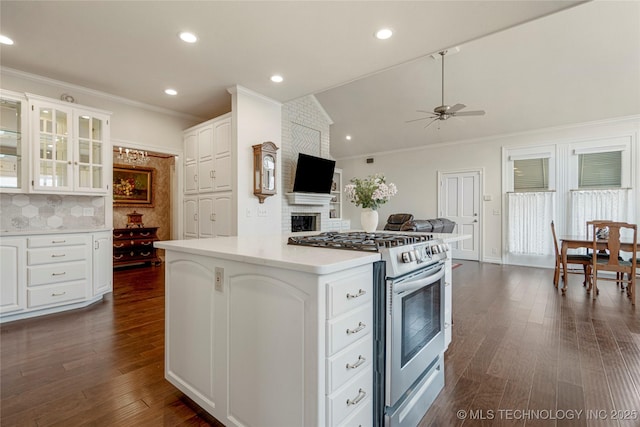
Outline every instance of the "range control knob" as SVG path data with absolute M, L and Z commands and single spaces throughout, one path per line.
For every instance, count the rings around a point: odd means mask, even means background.
M 411 262 L 409 252 L 403 252 L 401 255 L 402 260 L 404 263 L 408 263 Z

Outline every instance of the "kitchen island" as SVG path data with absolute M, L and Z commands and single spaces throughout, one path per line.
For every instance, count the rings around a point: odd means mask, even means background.
M 260 236 L 155 242 L 156 247 L 165 249 L 166 286 L 165 377 L 209 413 L 227 426 L 315 426 L 372 425 L 372 304 L 373 264 L 382 258 L 379 253 L 287 245 L 284 236 Z M 448 240 L 452 241 L 458 236 L 448 235 Z

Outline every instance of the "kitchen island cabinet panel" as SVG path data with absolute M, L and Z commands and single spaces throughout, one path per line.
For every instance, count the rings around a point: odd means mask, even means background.
M 313 342 L 316 332 L 308 330 L 304 326 L 314 322 L 315 312 L 312 302 L 314 297 L 296 287 L 293 283 L 260 274 L 240 275 L 229 278 L 229 344 L 228 353 L 229 375 L 229 406 L 230 414 L 248 426 L 299 426 L 308 425 L 305 421 L 305 385 L 311 378 L 305 378 L 305 345 L 307 341 Z
M 215 343 L 219 341 L 214 328 L 214 321 L 216 313 L 214 301 L 214 271 L 199 259 L 189 260 L 170 261 L 172 265 L 167 269 L 166 286 L 166 341 L 165 374 L 170 381 L 180 383 L 179 388 L 187 390 L 199 404 L 206 408 L 215 408 L 216 404 L 213 387 L 215 358 L 214 351 Z
M 345 253 L 352 260 L 316 267 L 328 270 L 326 274 L 310 273 L 302 263 L 292 268 L 279 268 L 275 262 L 243 254 L 254 247 L 237 238 L 218 238 L 214 239 L 155 243 L 166 251 L 166 324 L 165 377 L 209 413 L 228 426 L 277 426 L 323 427 L 334 426 L 367 415 L 362 413 L 370 404 L 372 374 L 371 361 L 372 342 L 370 333 L 357 334 L 356 345 L 347 346 L 331 360 L 336 363 L 358 363 L 360 356 L 368 361 L 344 373 L 344 367 L 334 366 L 335 374 L 330 377 L 326 367 L 331 365 L 327 348 L 327 324 L 354 316 L 370 325 L 371 304 L 364 302 L 334 318 L 327 317 L 328 287 L 356 292 L 372 284 L 371 254 Z M 303 248 L 289 248 L 294 257 L 308 251 Z M 328 401 L 341 410 L 335 414 L 327 410 Z M 358 401 L 345 407 L 346 399 L 339 401 L 343 395 Z M 214 246 L 223 252 L 206 254 Z M 236 247 L 235 254 L 225 253 L 231 246 Z M 324 254 L 332 258 L 336 252 L 329 251 Z M 315 255 L 310 262 L 315 265 L 319 258 Z M 358 398 L 360 388 L 367 396 Z M 338 298 L 347 298 L 340 290 Z M 319 256 L 324 252 L 309 252 Z

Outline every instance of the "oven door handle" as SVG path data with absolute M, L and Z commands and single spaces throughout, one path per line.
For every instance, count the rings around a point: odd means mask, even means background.
M 400 294 L 406 292 L 410 292 L 416 290 L 433 283 L 443 277 L 445 273 L 444 267 L 439 269 L 436 273 L 428 276 L 424 278 L 416 280 L 412 280 L 405 283 L 398 283 L 393 285 L 393 294 Z

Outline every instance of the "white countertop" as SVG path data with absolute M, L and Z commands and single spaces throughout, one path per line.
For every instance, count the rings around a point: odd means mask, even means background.
M 37 230 L 0 230 L 0 237 L 21 236 L 43 235 L 56 234 L 65 234 L 86 233 L 90 233 L 107 231 L 109 232 L 113 229 L 109 228 L 94 228 L 92 229 L 59 229 Z
M 170 251 L 174 250 L 179 252 L 216 258 L 318 274 L 327 274 L 372 263 L 381 259 L 380 253 L 375 253 L 358 251 L 329 249 L 294 245 L 287 245 L 287 236 L 279 235 L 262 236 L 224 237 L 206 239 L 159 241 L 154 243 L 155 247 Z
M 379 253 L 345 250 L 329 249 L 286 244 L 288 235 L 269 235 L 265 236 L 222 237 L 207 239 L 160 241 L 154 243 L 155 247 L 171 251 L 172 250 L 180 252 L 254 264 L 271 266 L 281 268 L 318 274 L 327 274 L 371 263 L 382 259 Z M 469 238 L 469 235 L 444 233 L 425 233 L 448 242 L 460 241 Z M 293 233 L 294 236 L 318 234 L 316 231 L 306 233 Z

